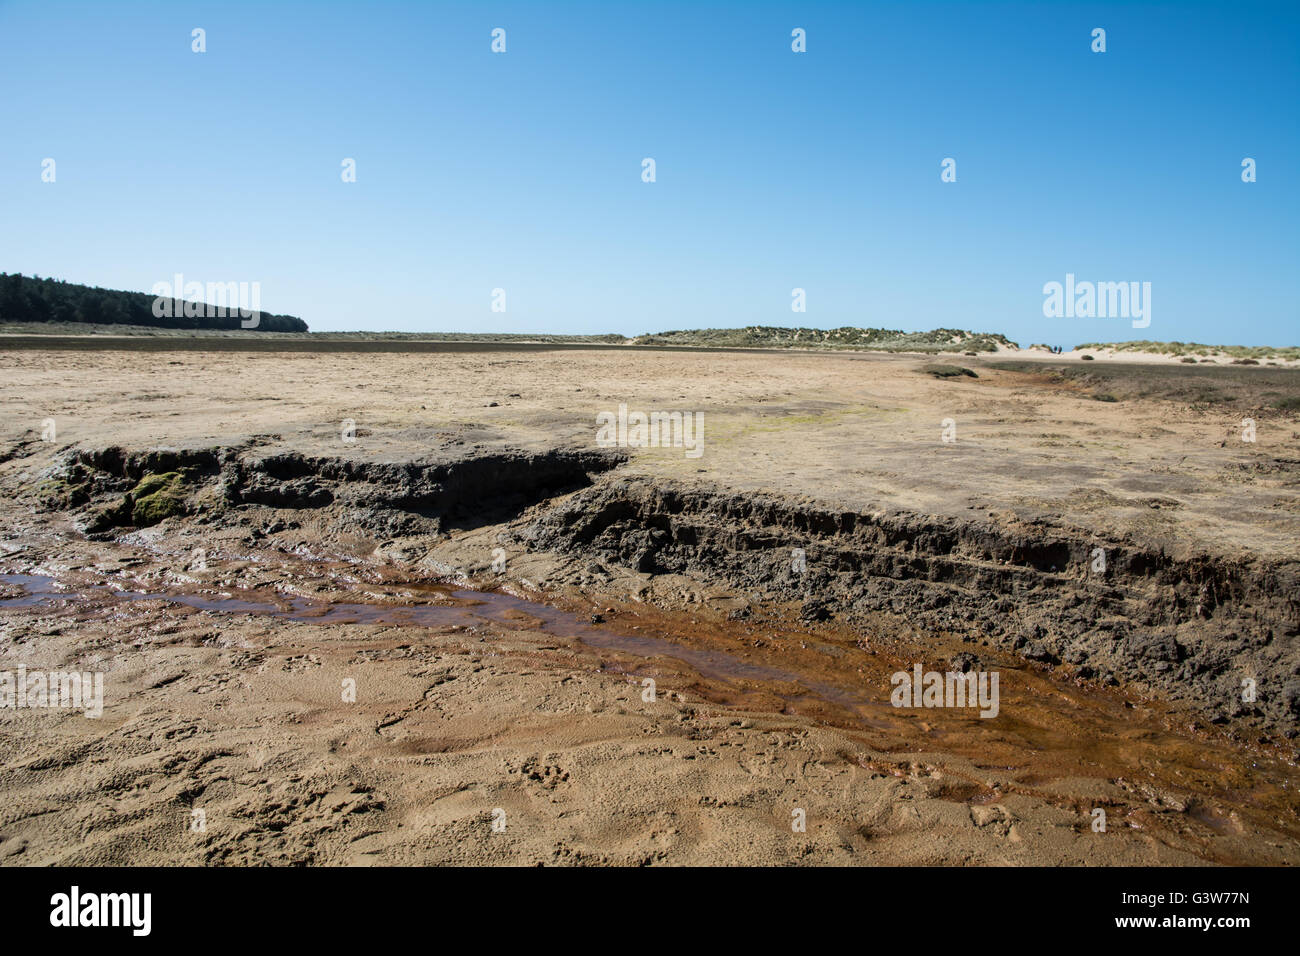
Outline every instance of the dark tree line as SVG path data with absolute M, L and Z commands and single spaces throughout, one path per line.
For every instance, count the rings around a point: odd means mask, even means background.
M 147 293 L 110 290 L 46 278 L 0 273 L 0 321 L 68 323 L 85 323 L 105 325 L 131 325 L 175 329 L 225 330 L 242 328 L 239 312 L 231 309 L 223 316 L 207 315 L 208 308 L 173 299 L 161 317 L 155 315 L 155 296 Z M 255 331 L 306 332 L 309 326 L 301 318 L 285 315 L 273 315 L 263 312 Z

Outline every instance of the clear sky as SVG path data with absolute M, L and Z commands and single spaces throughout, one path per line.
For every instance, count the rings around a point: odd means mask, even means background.
M 1233 344 L 1300 343 L 1300 3 L 698 3 L 86 2 L 0 0 L 0 80 L 8 107 L 0 133 L 0 269 L 143 292 L 178 273 L 195 282 L 260 281 L 263 309 L 302 316 L 316 330 L 639 332 L 762 324 L 1002 331 L 1023 345 L 1142 338 Z M 1082 280 L 1151 282 L 1151 327 L 1136 331 L 1125 318 L 1044 318 L 1044 284 L 1070 274 Z M 806 289 L 807 312 L 791 312 L 792 288 Z M 957 182 L 940 182 L 942 159 L 955 159 Z M 1242 183 L 1242 158 L 1257 161 L 1257 182 Z M 506 29 L 506 53 L 492 53 L 492 29 Z M 791 51 L 793 28 L 806 29 L 807 52 Z M 206 30 L 206 53 L 192 53 L 192 29 Z M 506 313 L 490 311 L 494 288 L 506 290 Z M 356 159 L 356 183 L 341 181 L 343 159 Z M 1106 29 L 1106 53 L 1091 52 L 1095 27 Z M 656 182 L 641 181 L 644 157 L 656 160 Z M 43 159 L 55 159 L 56 182 L 41 182 Z

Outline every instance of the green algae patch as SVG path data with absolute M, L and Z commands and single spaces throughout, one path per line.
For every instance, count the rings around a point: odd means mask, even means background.
M 178 472 L 169 472 L 161 474 L 146 474 L 126 497 L 132 502 L 131 519 L 138 528 L 156 524 L 167 518 L 183 514 L 187 512 L 186 497 L 182 475 Z
M 130 493 L 136 501 L 164 490 L 173 485 L 179 485 L 182 479 L 180 473 L 174 471 L 161 474 L 147 474 L 141 478 L 137 485 Z

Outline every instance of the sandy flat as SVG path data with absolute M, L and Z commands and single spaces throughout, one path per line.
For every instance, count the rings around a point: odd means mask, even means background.
M 970 646 L 1008 675 L 1004 715 L 996 730 L 967 715 L 896 715 L 886 709 L 889 672 L 922 654 L 945 660 L 967 645 L 913 634 L 899 614 L 867 633 L 857 617 L 807 624 L 791 606 L 699 571 L 651 572 L 609 561 L 593 576 L 590 556 L 519 546 L 553 501 L 525 493 L 515 511 L 474 514 L 472 498 L 433 531 L 381 529 L 364 496 L 319 507 L 220 502 L 216 480 L 193 491 L 191 515 L 86 537 L 86 515 L 122 491 L 108 480 L 90 501 L 52 509 L 38 503 L 40 485 L 77 451 L 231 448 L 251 461 L 280 456 L 372 466 L 459 462 L 493 454 L 596 452 L 596 415 L 619 408 L 703 413 L 703 454 L 693 459 L 678 448 L 630 448 L 610 479 L 801 503 L 863 515 L 900 513 L 1127 542 L 1190 561 L 1295 563 L 1300 519 L 1298 416 L 1277 403 L 1298 390 L 1287 369 L 1229 369 L 1223 379 L 1158 380 L 1129 361 L 1095 364 L 1135 371 L 1086 379 L 1053 373 L 1068 356 L 1035 357 L 1032 368 L 997 367 L 1006 357 L 579 351 L 402 355 L 0 351 L 0 481 L 6 493 L 0 572 L 48 575 L 78 599 L 0 607 L 1 667 L 103 669 L 109 687 L 102 719 L 55 711 L 2 712 L 0 853 L 7 863 L 1094 863 L 1297 862 L 1294 748 L 1287 735 L 1232 723 L 1219 728 L 1164 707 L 1158 685 L 1093 687 L 1066 672 L 1026 663 L 996 644 Z M 442 577 L 508 589 L 583 618 L 597 610 L 624 643 L 605 649 L 523 616 L 423 626 L 380 620 L 311 622 L 176 603 L 175 594 L 403 606 L 424 602 L 401 587 Z M 737 657 L 761 676 L 716 675 L 686 657 L 629 651 L 639 633 Z M 923 365 L 963 364 L 976 375 L 934 378 Z M 495 547 L 509 551 L 508 571 L 489 572 Z M 844 707 L 817 680 L 864 702 Z M 1112 822 L 1104 834 L 1091 827 L 1098 806 Z M 643 698 L 645 677 L 660 682 L 653 701 Z M 339 696 L 349 678 L 358 686 L 355 703 Z M 1178 375 L 1216 374 L 1163 362 Z

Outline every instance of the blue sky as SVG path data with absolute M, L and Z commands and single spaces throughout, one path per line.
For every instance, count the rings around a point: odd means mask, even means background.
M 0 2 L 0 77 L 9 107 L 0 136 L 0 270 L 144 291 L 180 272 L 189 280 L 261 282 L 263 309 L 303 316 L 315 330 L 638 332 L 757 324 L 1002 331 L 1022 344 L 1144 339 L 1250 344 L 1300 343 L 1300 180 L 1300 4 L 1228 3 L 380 3 Z M 1044 282 L 1082 280 L 1151 282 L 1151 326 L 1138 331 L 1124 318 L 1044 318 Z M 807 53 L 791 52 L 792 28 L 807 30 Z M 1242 158 L 1256 159 L 1258 182 L 1241 182 Z M 943 158 L 956 159 L 957 182 L 939 181 Z M 490 52 L 494 27 L 506 29 L 507 53 Z M 807 312 L 790 311 L 793 287 L 806 289 Z M 357 183 L 341 182 L 341 161 L 356 159 Z M 1093 27 L 1106 29 L 1107 52 L 1091 52 Z M 657 182 L 641 182 L 642 158 L 655 158 Z M 207 53 L 191 52 L 193 28 L 206 30 Z M 492 289 L 506 289 L 506 313 L 491 312 Z M 56 159 L 56 182 L 41 182 L 41 161 Z

